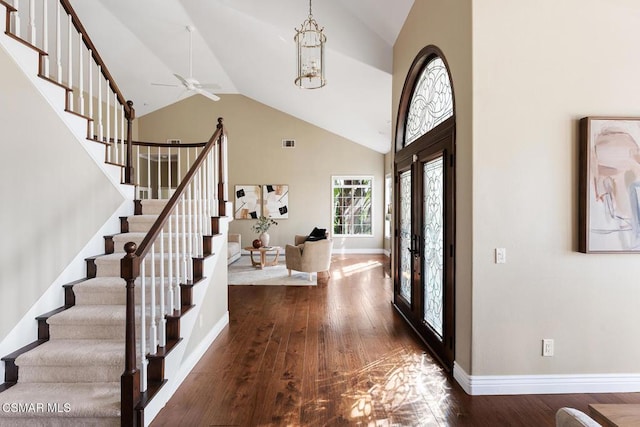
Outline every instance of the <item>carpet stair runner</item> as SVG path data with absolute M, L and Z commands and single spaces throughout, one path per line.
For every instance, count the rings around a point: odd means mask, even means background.
M 19 351 L 2 359 L 7 365 L 14 364 L 18 369 L 17 383 L 12 386 L 8 383 L 4 384 L 5 391 L 0 392 L 0 426 L 120 426 L 120 378 L 124 369 L 125 341 L 125 283 L 120 277 L 119 263 L 124 254 L 122 244 L 115 244 L 115 253 L 94 257 L 96 277 L 73 284 L 72 288 L 74 305 L 47 318 L 48 336 L 39 337 L 42 343 L 25 352 Z M 141 241 L 164 205 L 165 201 L 150 200 L 142 202 L 142 209 L 145 214 L 128 217 L 129 233 L 112 236 L 116 242 Z M 136 286 L 136 302 L 140 301 L 140 287 Z

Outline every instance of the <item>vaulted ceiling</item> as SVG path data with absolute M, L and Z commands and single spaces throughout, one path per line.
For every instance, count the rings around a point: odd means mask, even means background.
M 326 33 L 326 87 L 315 90 L 304 90 L 295 86 L 295 30 L 307 18 L 310 3 L 306 0 L 96 0 L 72 2 L 73 6 L 126 97 L 134 101 L 137 115 L 141 116 L 173 103 L 185 96 L 181 87 L 156 86 L 151 83 L 175 84 L 174 73 L 189 76 L 189 25 L 193 27 L 193 77 L 202 83 L 214 83 L 220 87 L 214 91 L 223 98 L 225 94 L 241 94 L 264 104 L 382 153 L 388 152 L 391 145 L 391 97 L 393 44 L 415 0 L 316 0 L 312 5 L 313 16 Z

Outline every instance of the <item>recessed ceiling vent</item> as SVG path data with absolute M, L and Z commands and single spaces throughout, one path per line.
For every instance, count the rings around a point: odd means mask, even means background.
M 167 143 L 170 144 L 181 144 L 181 139 L 167 139 Z
M 292 139 L 283 139 L 282 142 L 282 148 L 295 148 L 296 141 Z

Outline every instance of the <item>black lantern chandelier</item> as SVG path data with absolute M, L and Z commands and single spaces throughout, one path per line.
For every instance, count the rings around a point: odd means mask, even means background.
M 297 76 L 294 83 L 301 88 L 310 89 L 315 89 L 323 87 L 326 83 L 325 74 L 324 45 L 326 41 L 326 37 L 323 33 L 324 28 L 320 28 L 312 15 L 311 0 L 309 0 L 309 13 L 308 18 L 304 21 L 299 29 L 296 28 L 296 34 L 294 38 L 297 49 Z

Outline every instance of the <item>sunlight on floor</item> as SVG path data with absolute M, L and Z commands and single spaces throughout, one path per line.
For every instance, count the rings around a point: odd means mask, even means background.
M 399 349 L 357 371 L 334 377 L 331 384 L 320 384 L 322 386 L 347 388 L 342 394 L 343 398 L 338 412 L 343 414 L 342 420 L 354 425 L 371 426 L 431 426 L 446 425 L 446 416 L 442 409 L 449 395 L 449 387 L 442 369 L 424 353 L 410 353 L 403 349 Z M 323 406 L 320 402 L 316 402 L 316 409 L 321 411 Z
M 343 268 L 337 271 L 333 271 L 332 273 L 335 279 L 339 279 L 364 272 L 384 265 L 378 261 L 370 260 L 368 261 L 354 264 Z

